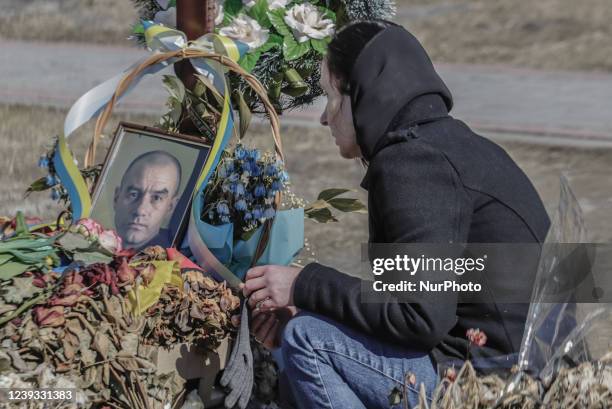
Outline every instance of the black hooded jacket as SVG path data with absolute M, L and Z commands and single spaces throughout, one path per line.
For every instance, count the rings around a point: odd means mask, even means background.
M 350 87 L 353 118 L 362 154 L 369 164 L 362 186 L 368 191 L 370 243 L 516 243 L 543 242 L 549 226 L 549 220 L 541 201 L 529 180 L 502 148 L 471 131 L 464 123 L 449 116 L 452 105 L 452 95 L 435 71 L 429 58 L 417 40 L 402 27 L 390 27 L 377 34 L 362 51 L 351 74 Z M 452 359 L 466 359 L 466 330 L 478 327 L 488 335 L 486 347 L 471 352 L 474 356 L 489 357 L 512 354 L 519 349 L 528 309 L 528 304 L 500 304 L 489 301 L 467 304 L 445 293 L 412 303 L 397 303 L 389 293 L 387 303 L 360 303 L 361 280 L 317 263 L 310 263 L 301 271 L 293 288 L 296 307 L 327 316 L 383 340 L 400 344 L 410 349 L 429 352 L 436 363 Z M 492 285 L 500 285 L 522 294 L 528 299 L 532 289 L 533 271 L 519 269 L 510 276 L 494 276 Z

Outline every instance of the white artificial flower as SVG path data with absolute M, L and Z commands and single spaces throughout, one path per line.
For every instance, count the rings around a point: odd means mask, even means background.
M 162 24 L 167 27 L 175 28 L 177 19 L 176 14 L 176 7 L 171 7 L 166 10 L 161 10 L 156 13 L 154 17 L 154 23 Z
M 321 11 L 315 6 L 309 3 L 302 3 L 294 6 L 287 12 L 284 18 L 285 23 L 291 28 L 295 37 L 300 43 L 308 41 L 309 38 L 316 39 L 323 39 L 330 36 L 334 33 L 335 26 L 332 20 L 325 17 Z
M 271 10 L 273 10 L 281 8 L 285 8 L 288 2 L 288 0 L 268 0 L 268 8 Z
M 221 4 L 218 2 L 216 2 L 216 15 L 214 23 L 217 26 L 221 25 L 224 19 L 224 11 L 223 4 Z
M 255 49 L 260 47 L 267 42 L 269 35 L 269 30 L 263 29 L 257 21 L 245 15 L 242 14 L 233 19 L 230 25 L 224 27 L 219 30 L 219 34 L 242 42 L 248 45 L 250 49 Z
M 257 1 L 255 0 L 242 0 L 243 5 L 248 9 L 252 7 L 256 4 Z

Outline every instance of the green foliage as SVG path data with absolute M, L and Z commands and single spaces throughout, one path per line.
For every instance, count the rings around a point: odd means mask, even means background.
M 290 36 L 285 36 L 283 44 L 283 55 L 287 61 L 291 61 L 299 58 L 305 55 L 311 48 L 309 42 L 298 43 L 292 35 Z
M 287 26 L 284 20 L 285 12 L 283 9 L 274 9 L 276 10 L 269 11 L 268 14 L 269 19 L 272 25 L 280 35 L 285 37 L 288 36 L 293 36 L 291 29 Z
M 247 14 L 254 19 L 264 28 L 268 29 L 272 27 L 272 24 L 268 16 L 268 4 L 267 0 L 258 0 L 255 5 L 248 10 Z
M 338 197 L 350 191 L 349 189 L 337 188 L 332 188 L 320 192 L 316 201 L 306 207 L 304 211 L 306 217 L 310 218 L 320 223 L 335 222 L 339 221 L 333 215 L 332 208 L 343 212 L 366 213 L 366 206 L 357 199 L 351 198 L 342 198 Z
M 229 23 L 233 17 L 235 17 L 243 10 L 244 6 L 241 0 L 227 0 L 223 3 L 224 7 L 224 25 L 225 24 Z M 225 21 L 226 17 L 229 21 Z
M 322 55 L 325 55 L 327 51 L 327 47 L 329 43 L 329 41 L 322 39 L 324 40 L 311 39 L 310 42 L 313 49 Z

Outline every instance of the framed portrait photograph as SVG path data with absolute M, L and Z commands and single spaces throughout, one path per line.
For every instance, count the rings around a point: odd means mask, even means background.
M 168 133 L 159 129 L 122 122 L 117 128 L 96 186 L 94 190 L 91 217 L 106 228 L 114 229 L 123 240 L 123 247 L 139 250 L 152 245 L 159 245 L 165 247 L 175 247 L 179 245 L 187 225 L 192 198 L 197 180 L 210 152 L 210 145 L 199 139 L 185 135 Z

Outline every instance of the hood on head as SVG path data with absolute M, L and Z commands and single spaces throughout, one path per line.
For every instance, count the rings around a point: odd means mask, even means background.
M 360 54 L 352 70 L 349 82 L 353 119 L 357 135 L 357 140 L 365 159 L 369 159 L 378 141 L 385 133 L 394 118 L 402 108 L 418 97 L 429 94 L 436 94 L 441 97 L 448 112 L 452 107 L 452 95 L 436 72 L 428 55 L 415 37 L 401 26 L 392 26 L 383 30 L 368 42 Z

